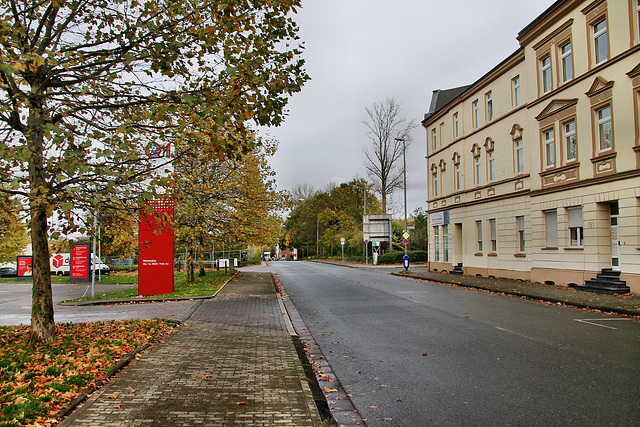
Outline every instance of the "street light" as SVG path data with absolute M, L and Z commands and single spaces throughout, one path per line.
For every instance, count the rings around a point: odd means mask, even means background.
M 396 141 L 403 143 L 403 160 L 404 190 L 404 233 L 406 234 L 408 229 L 407 222 L 407 194 L 406 190 L 407 186 L 406 181 L 406 142 L 404 138 L 395 138 Z M 405 245 L 405 255 L 407 255 L 407 245 Z

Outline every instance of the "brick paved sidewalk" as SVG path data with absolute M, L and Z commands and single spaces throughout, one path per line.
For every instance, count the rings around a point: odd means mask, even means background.
M 261 426 L 321 426 L 322 423 L 280 308 L 277 294 L 270 274 L 241 272 L 215 298 L 202 302 L 187 322 L 161 344 L 156 345 L 99 391 L 59 425 L 116 426 L 191 426 L 196 425 L 219 426 L 238 425 Z

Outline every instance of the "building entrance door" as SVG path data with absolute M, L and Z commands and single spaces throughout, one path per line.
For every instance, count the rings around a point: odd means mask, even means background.
M 454 255 L 455 253 L 454 263 L 464 263 L 463 254 L 463 246 L 462 223 L 456 223 L 454 227 Z
M 618 202 L 610 204 L 611 210 L 610 230 L 611 240 L 611 257 L 612 269 L 616 271 L 620 271 L 620 251 L 619 220 L 619 213 Z

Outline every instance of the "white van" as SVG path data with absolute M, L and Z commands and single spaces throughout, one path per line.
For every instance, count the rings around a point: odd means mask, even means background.
M 59 253 L 57 254 L 53 254 L 50 258 L 50 269 L 52 275 L 62 276 L 66 276 L 70 275 L 70 253 Z M 96 269 L 96 273 L 100 272 L 102 274 L 110 274 L 110 268 L 105 264 L 94 254 L 92 254 L 92 269 Z

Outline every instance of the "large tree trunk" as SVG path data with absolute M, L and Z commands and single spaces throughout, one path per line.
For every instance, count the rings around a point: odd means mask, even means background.
M 193 247 L 192 245 L 188 245 L 187 252 L 187 257 L 186 276 L 186 280 L 189 284 L 195 281 L 194 272 L 194 268 L 193 263 L 194 259 L 193 254 Z
M 204 254 L 204 247 L 203 242 L 201 237 L 199 240 L 199 270 L 198 275 L 201 276 L 205 276 L 206 274 L 205 270 L 203 252 Z
M 47 215 L 46 211 L 48 194 L 46 186 L 43 168 L 44 136 L 43 132 L 44 122 L 41 108 L 32 108 L 28 122 L 29 130 L 27 134 L 28 145 L 32 153 L 29 169 L 30 181 L 30 197 L 31 229 L 33 264 L 32 312 L 31 317 L 31 338 L 32 342 L 48 343 L 53 341 L 55 337 L 55 328 L 49 257 Z

